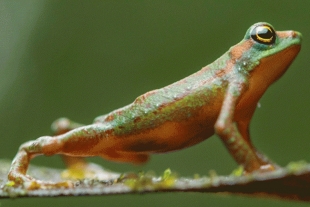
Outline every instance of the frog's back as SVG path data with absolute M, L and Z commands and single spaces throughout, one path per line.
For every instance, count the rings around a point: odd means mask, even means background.
M 227 58 L 225 53 L 222 57 L 217 60 L 211 65 L 206 66 L 199 71 L 177 82 L 160 89 L 152 91 L 138 97 L 133 103 L 129 105 L 114 111 L 104 116 L 97 118 L 97 122 L 101 122 L 105 124 L 111 125 L 112 135 L 120 142 L 113 147 L 119 148 L 124 151 L 147 152 L 162 152 L 180 149 L 198 143 L 214 134 L 214 125 L 221 107 L 225 91 L 227 86 L 227 82 L 223 76 L 228 75 L 222 71 L 226 69 L 224 62 Z

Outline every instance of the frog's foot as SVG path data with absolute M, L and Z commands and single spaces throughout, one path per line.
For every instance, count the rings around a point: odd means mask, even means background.
M 256 150 L 255 151 L 257 156 L 260 162 L 260 163 L 259 169 L 255 170 L 262 173 L 264 172 L 267 172 L 274 171 L 281 168 L 280 166 L 271 160 L 264 154 Z
M 275 164 L 271 163 L 267 163 L 260 165 L 259 168 L 253 171 L 249 171 L 245 170 L 244 166 L 240 165 L 237 169 L 233 170 L 232 175 L 237 176 L 249 175 L 255 173 L 262 173 L 271 172 L 280 169 L 281 167 Z
M 92 163 L 88 163 L 81 159 L 73 157 L 66 157 L 66 161 L 68 164 L 68 159 L 72 159 L 71 162 L 68 166 L 68 167 L 69 168 L 62 172 L 61 176 L 65 179 L 75 180 L 88 179 L 110 180 L 114 180 L 120 177 L 120 173 L 111 172 L 106 170 L 100 166 L 96 164 Z M 74 161 L 73 163 L 72 161 L 73 159 Z
M 254 173 L 260 173 L 258 174 L 262 173 L 271 172 L 276 170 L 280 168 L 281 167 L 277 165 L 272 163 L 273 164 L 269 163 L 267 163 L 262 165 L 257 169 L 255 170 L 250 172 L 245 170 L 242 171 L 242 175 L 248 175 Z
M 74 187 L 74 183 L 70 181 L 56 182 L 49 182 L 37 180 L 28 175 L 20 174 L 21 173 L 10 172 L 8 176 L 10 183 L 9 185 L 14 186 L 22 186 L 28 190 L 44 189 L 63 188 L 70 188 Z
M 54 182 L 49 182 L 37 180 L 33 179 L 33 180 L 25 182 L 23 184 L 24 187 L 29 190 L 45 189 L 49 189 L 66 188 L 73 188 L 74 186 L 74 182 L 70 181 Z
M 274 171 L 279 168 L 279 166 L 272 164 L 267 164 L 260 166 L 260 168 L 256 171 L 263 172 L 267 172 Z
M 30 182 L 34 180 L 31 176 L 22 174 L 23 173 L 14 172 L 16 171 L 11 171 L 10 173 L 9 171 L 8 177 L 9 181 L 14 182 L 14 185 L 18 185 L 22 184 L 26 182 Z

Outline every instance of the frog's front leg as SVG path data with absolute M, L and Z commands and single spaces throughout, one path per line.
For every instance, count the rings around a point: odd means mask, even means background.
M 275 168 L 279 168 L 279 166 L 275 163 L 270 160 L 267 156 L 257 150 L 252 143 L 250 138 L 249 127 L 250 121 L 246 120 L 248 121 L 237 122 L 238 128 L 239 131 L 242 137 L 246 140 L 248 144 L 256 154 L 260 161 L 260 162 L 264 167 L 265 165 L 266 170 Z
M 245 172 L 252 172 L 256 170 L 272 170 L 276 167 L 269 163 L 259 157 L 255 149 L 247 139 L 249 137 L 243 137 L 238 127 L 242 125 L 248 127 L 248 123 L 239 123 L 234 120 L 235 110 L 238 101 L 240 97 L 246 88 L 246 84 L 242 82 L 233 82 L 229 84 L 228 89 L 225 95 L 223 104 L 218 118 L 215 124 L 215 130 L 217 134 L 218 134 L 228 150 L 238 164 L 244 167 Z M 241 130 L 246 131 L 249 129 L 242 129 Z

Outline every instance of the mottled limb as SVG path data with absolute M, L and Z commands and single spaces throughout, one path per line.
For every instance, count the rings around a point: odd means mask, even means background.
M 8 176 L 9 180 L 13 181 L 17 184 L 26 184 L 28 188 L 32 188 L 59 187 L 57 186 L 67 187 L 72 186 L 72 182 L 52 183 L 38 181 L 27 175 L 26 175 L 29 163 L 32 158 L 38 155 L 44 155 L 48 156 L 58 154 L 62 154 L 67 165 L 68 165 L 68 169 L 62 174 L 65 179 L 72 179 L 95 178 L 99 173 L 101 178 L 109 180 L 117 178 L 120 174 L 108 172 L 96 164 L 88 163 L 81 157 L 90 156 L 98 156 L 97 152 L 92 151 L 93 147 L 98 143 L 99 139 L 100 133 L 104 133 L 104 129 L 97 125 L 94 128 L 93 125 L 86 126 L 82 126 L 66 119 L 61 119 L 53 124 L 55 133 L 60 135 L 52 136 L 45 136 L 26 143 L 21 146 L 13 162 Z M 80 129 L 73 130 L 74 126 Z M 65 134 L 59 134 L 61 132 Z M 78 143 L 84 143 L 81 145 Z M 82 149 L 88 149 L 86 151 Z
M 106 170 L 100 166 L 94 163 L 89 163 L 82 157 L 74 157 L 65 155 L 61 155 L 61 156 L 67 167 L 68 168 L 61 173 L 62 177 L 66 179 L 81 179 L 99 177 L 103 180 L 109 180 L 117 178 L 120 174 L 112 172 Z M 77 123 L 67 118 L 59 118 L 53 122 L 51 127 L 54 134 L 55 135 L 60 135 L 68 132 L 74 129 L 84 126 L 83 124 Z
M 249 127 L 249 121 L 247 122 L 239 122 L 237 123 L 237 127 L 241 135 L 245 141 L 247 141 L 248 144 L 256 154 L 259 159 L 261 165 L 264 165 L 267 169 L 268 171 L 269 166 L 272 168 L 279 168 L 279 166 L 275 163 L 270 160 L 267 156 L 257 150 L 252 143 L 250 138 Z M 271 167 L 272 166 L 274 167 Z
M 57 139 L 53 139 L 52 137 L 46 136 L 45 137 L 41 137 L 36 140 L 27 142 L 20 147 L 18 152 L 13 161 L 8 175 L 8 179 L 15 182 L 17 184 L 23 184 L 27 185 L 27 188 L 38 188 L 38 186 L 42 187 L 61 186 L 68 187 L 72 186 L 72 182 L 62 182 L 57 184 L 48 182 L 38 181 L 34 179 L 28 175 L 26 175 L 27 170 L 31 159 L 36 156 L 42 154 L 47 155 L 51 155 L 59 152 L 62 147 L 62 143 L 57 141 Z
M 63 117 L 56 120 L 52 123 L 51 128 L 54 136 L 55 135 L 60 135 L 68 132 L 79 127 L 85 126 L 84 125 L 73 121 L 67 118 Z M 65 174 L 65 177 L 69 177 L 67 172 L 69 171 L 70 173 L 72 170 L 73 169 L 77 169 L 81 170 L 82 169 L 86 169 L 88 164 L 84 158 L 80 157 L 74 157 L 63 155 L 61 157 L 66 164 L 68 168 L 68 170 L 64 173 L 62 174 Z
M 274 166 L 266 162 L 259 157 L 258 156 L 255 150 L 247 140 L 247 138 L 243 138 L 239 131 L 238 127 L 238 123 L 233 120 L 234 116 L 235 108 L 238 101 L 239 96 L 244 88 L 244 84 L 238 83 L 232 83 L 228 88 L 221 110 L 220 114 L 215 124 L 215 130 L 217 134 L 218 134 L 228 150 L 238 164 L 244 167 L 245 172 L 251 172 L 257 170 L 273 170 Z

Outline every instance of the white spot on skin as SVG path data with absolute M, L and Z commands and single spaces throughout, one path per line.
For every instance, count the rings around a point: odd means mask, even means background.
M 257 108 L 261 108 L 261 105 L 258 101 L 257 106 Z

